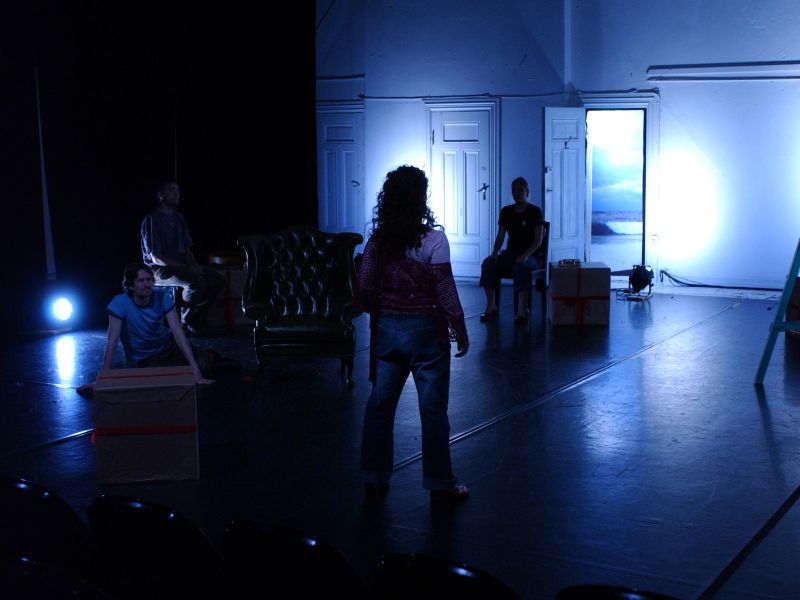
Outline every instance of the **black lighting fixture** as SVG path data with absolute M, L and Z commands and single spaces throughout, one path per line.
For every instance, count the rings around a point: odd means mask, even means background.
M 653 271 L 649 265 L 635 265 L 630 273 L 628 283 L 628 289 L 627 298 L 630 300 L 636 300 L 648 297 L 651 293 L 654 276 Z M 640 293 L 647 287 L 647 294 L 643 295 Z

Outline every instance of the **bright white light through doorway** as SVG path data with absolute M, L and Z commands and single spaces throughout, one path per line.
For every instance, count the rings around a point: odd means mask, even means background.
M 591 209 L 591 236 L 590 257 L 592 261 L 604 262 L 612 271 L 626 271 L 637 265 L 643 264 L 644 169 L 645 165 L 644 146 L 645 139 L 644 122 L 645 111 L 641 109 L 620 110 L 587 110 L 587 173 L 591 181 L 587 191 L 590 195 L 589 205 Z

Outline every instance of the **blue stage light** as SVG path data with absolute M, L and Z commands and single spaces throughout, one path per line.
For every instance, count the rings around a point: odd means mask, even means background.
M 63 286 L 58 286 L 58 289 L 44 290 L 41 307 L 42 326 L 47 330 L 54 331 L 62 331 L 71 329 L 77 325 L 77 321 L 81 318 L 80 314 L 80 299 L 77 293 Z
M 69 320 L 74 313 L 73 306 L 69 299 L 64 297 L 60 297 L 54 301 L 52 305 L 52 314 L 57 320 L 63 322 Z

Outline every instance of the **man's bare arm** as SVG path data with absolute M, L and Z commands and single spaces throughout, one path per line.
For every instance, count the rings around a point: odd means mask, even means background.
M 119 318 L 109 315 L 109 322 L 107 336 L 107 341 L 103 359 L 101 371 L 109 369 L 120 337 L 122 322 Z
M 166 314 L 168 324 L 175 340 L 191 368 L 195 377 L 196 383 L 203 384 L 209 384 L 214 383 L 214 380 L 206 379 L 202 374 L 191 347 L 184 333 L 178 316 L 175 310 L 171 310 Z

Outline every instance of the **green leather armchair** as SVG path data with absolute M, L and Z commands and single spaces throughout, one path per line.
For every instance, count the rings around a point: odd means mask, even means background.
M 355 349 L 356 331 L 351 319 L 361 313 L 351 302 L 355 280 L 354 249 L 364 238 L 356 233 L 327 233 L 308 226 L 296 226 L 276 233 L 241 236 L 236 242 L 244 250 L 246 275 L 242 298 L 243 310 L 249 318 L 255 320 L 254 345 L 259 365 L 265 376 L 270 360 L 275 357 L 340 357 L 347 382 L 351 385 Z

